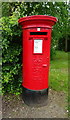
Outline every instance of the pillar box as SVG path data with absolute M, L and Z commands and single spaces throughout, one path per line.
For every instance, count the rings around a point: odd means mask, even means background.
M 25 103 L 30 104 L 34 103 L 39 105 L 40 104 L 44 104 L 46 100 L 47 99 L 44 99 L 48 97 L 48 93 L 49 83 L 48 85 L 49 78 L 49 74 L 50 58 L 50 50 L 51 40 L 51 36 L 52 26 L 57 22 L 57 18 L 51 16 L 41 15 L 36 15 L 32 16 L 29 16 L 21 18 L 18 21 L 19 23 L 22 27 L 22 45 L 23 50 L 22 55 L 22 75 L 23 81 L 22 79 L 23 92 L 23 96 Z

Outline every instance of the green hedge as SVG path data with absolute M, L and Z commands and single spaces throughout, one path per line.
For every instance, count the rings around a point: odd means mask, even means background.
M 2 62 L 3 62 L 2 75 L 2 92 L 5 93 L 10 93 L 19 94 L 21 91 L 21 85 L 22 77 L 21 73 L 22 75 L 21 70 L 21 61 L 22 57 L 21 59 L 22 48 L 21 37 L 22 37 L 21 26 L 18 25 L 18 18 L 14 16 L 9 16 L 11 17 L 4 17 L 0 19 L 0 20 L 2 24 L 2 59 L 3 57 Z

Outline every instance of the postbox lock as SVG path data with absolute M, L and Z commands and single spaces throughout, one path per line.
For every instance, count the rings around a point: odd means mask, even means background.
M 46 67 L 47 67 L 47 64 L 44 64 L 41 66 Z

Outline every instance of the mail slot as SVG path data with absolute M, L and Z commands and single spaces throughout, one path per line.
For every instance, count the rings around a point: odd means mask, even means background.
M 22 31 L 23 35 L 22 40 L 22 49 L 23 47 L 22 54 L 22 80 L 23 94 L 23 98 L 25 102 L 25 103 L 29 104 L 42 105 L 45 103 L 48 96 L 49 80 L 49 74 L 50 58 L 50 54 L 51 38 L 52 27 L 57 21 L 57 19 L 55 17 L 43 15 L 36 15 L 34 16 L 29 16 L 21 18 L 18 21 L 19 23 L 22 27 Z
M 30 32 L 30 35 L 47 35 L 47 32 Z

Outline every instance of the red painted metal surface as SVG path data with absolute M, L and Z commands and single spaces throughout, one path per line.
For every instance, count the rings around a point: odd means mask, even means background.
M 22 54 L 23 58 L 22 60 L 23 66 L 22 64 L 22 69 L 23 75 L 22 73 L 23 79 L 22 85 L 26 88 L 32 90 L 42 90 L 48 88 L 49 73 L 50 59 L 50 51 L 51 39 L 51 35 L 52 27 L 57 21 L 57 19 L 55 17 L 43 15 L 34 15 L 36 16 L 31 16 L 20 18 L 18 21 L 21 26 L 22 24 L 23 34 L 23 45 L 22 43 L 23 51 L 23 56 Z M 34 40 L 42 40 L 42 53 L 34 53 Z M 40 34 L 39 32 L 43 32 L 43 33 L 45 32 L 48 34 L 44 35 L 37 35 L 37 31 Z M 40 28 L 40 31 L 38 31 L 37 27 L 38 28 Z M 33 35 L 34 31 L 35 33 L 35 35 Z M 31 33 L 32 31 L 32 34 L 29 34 Z

